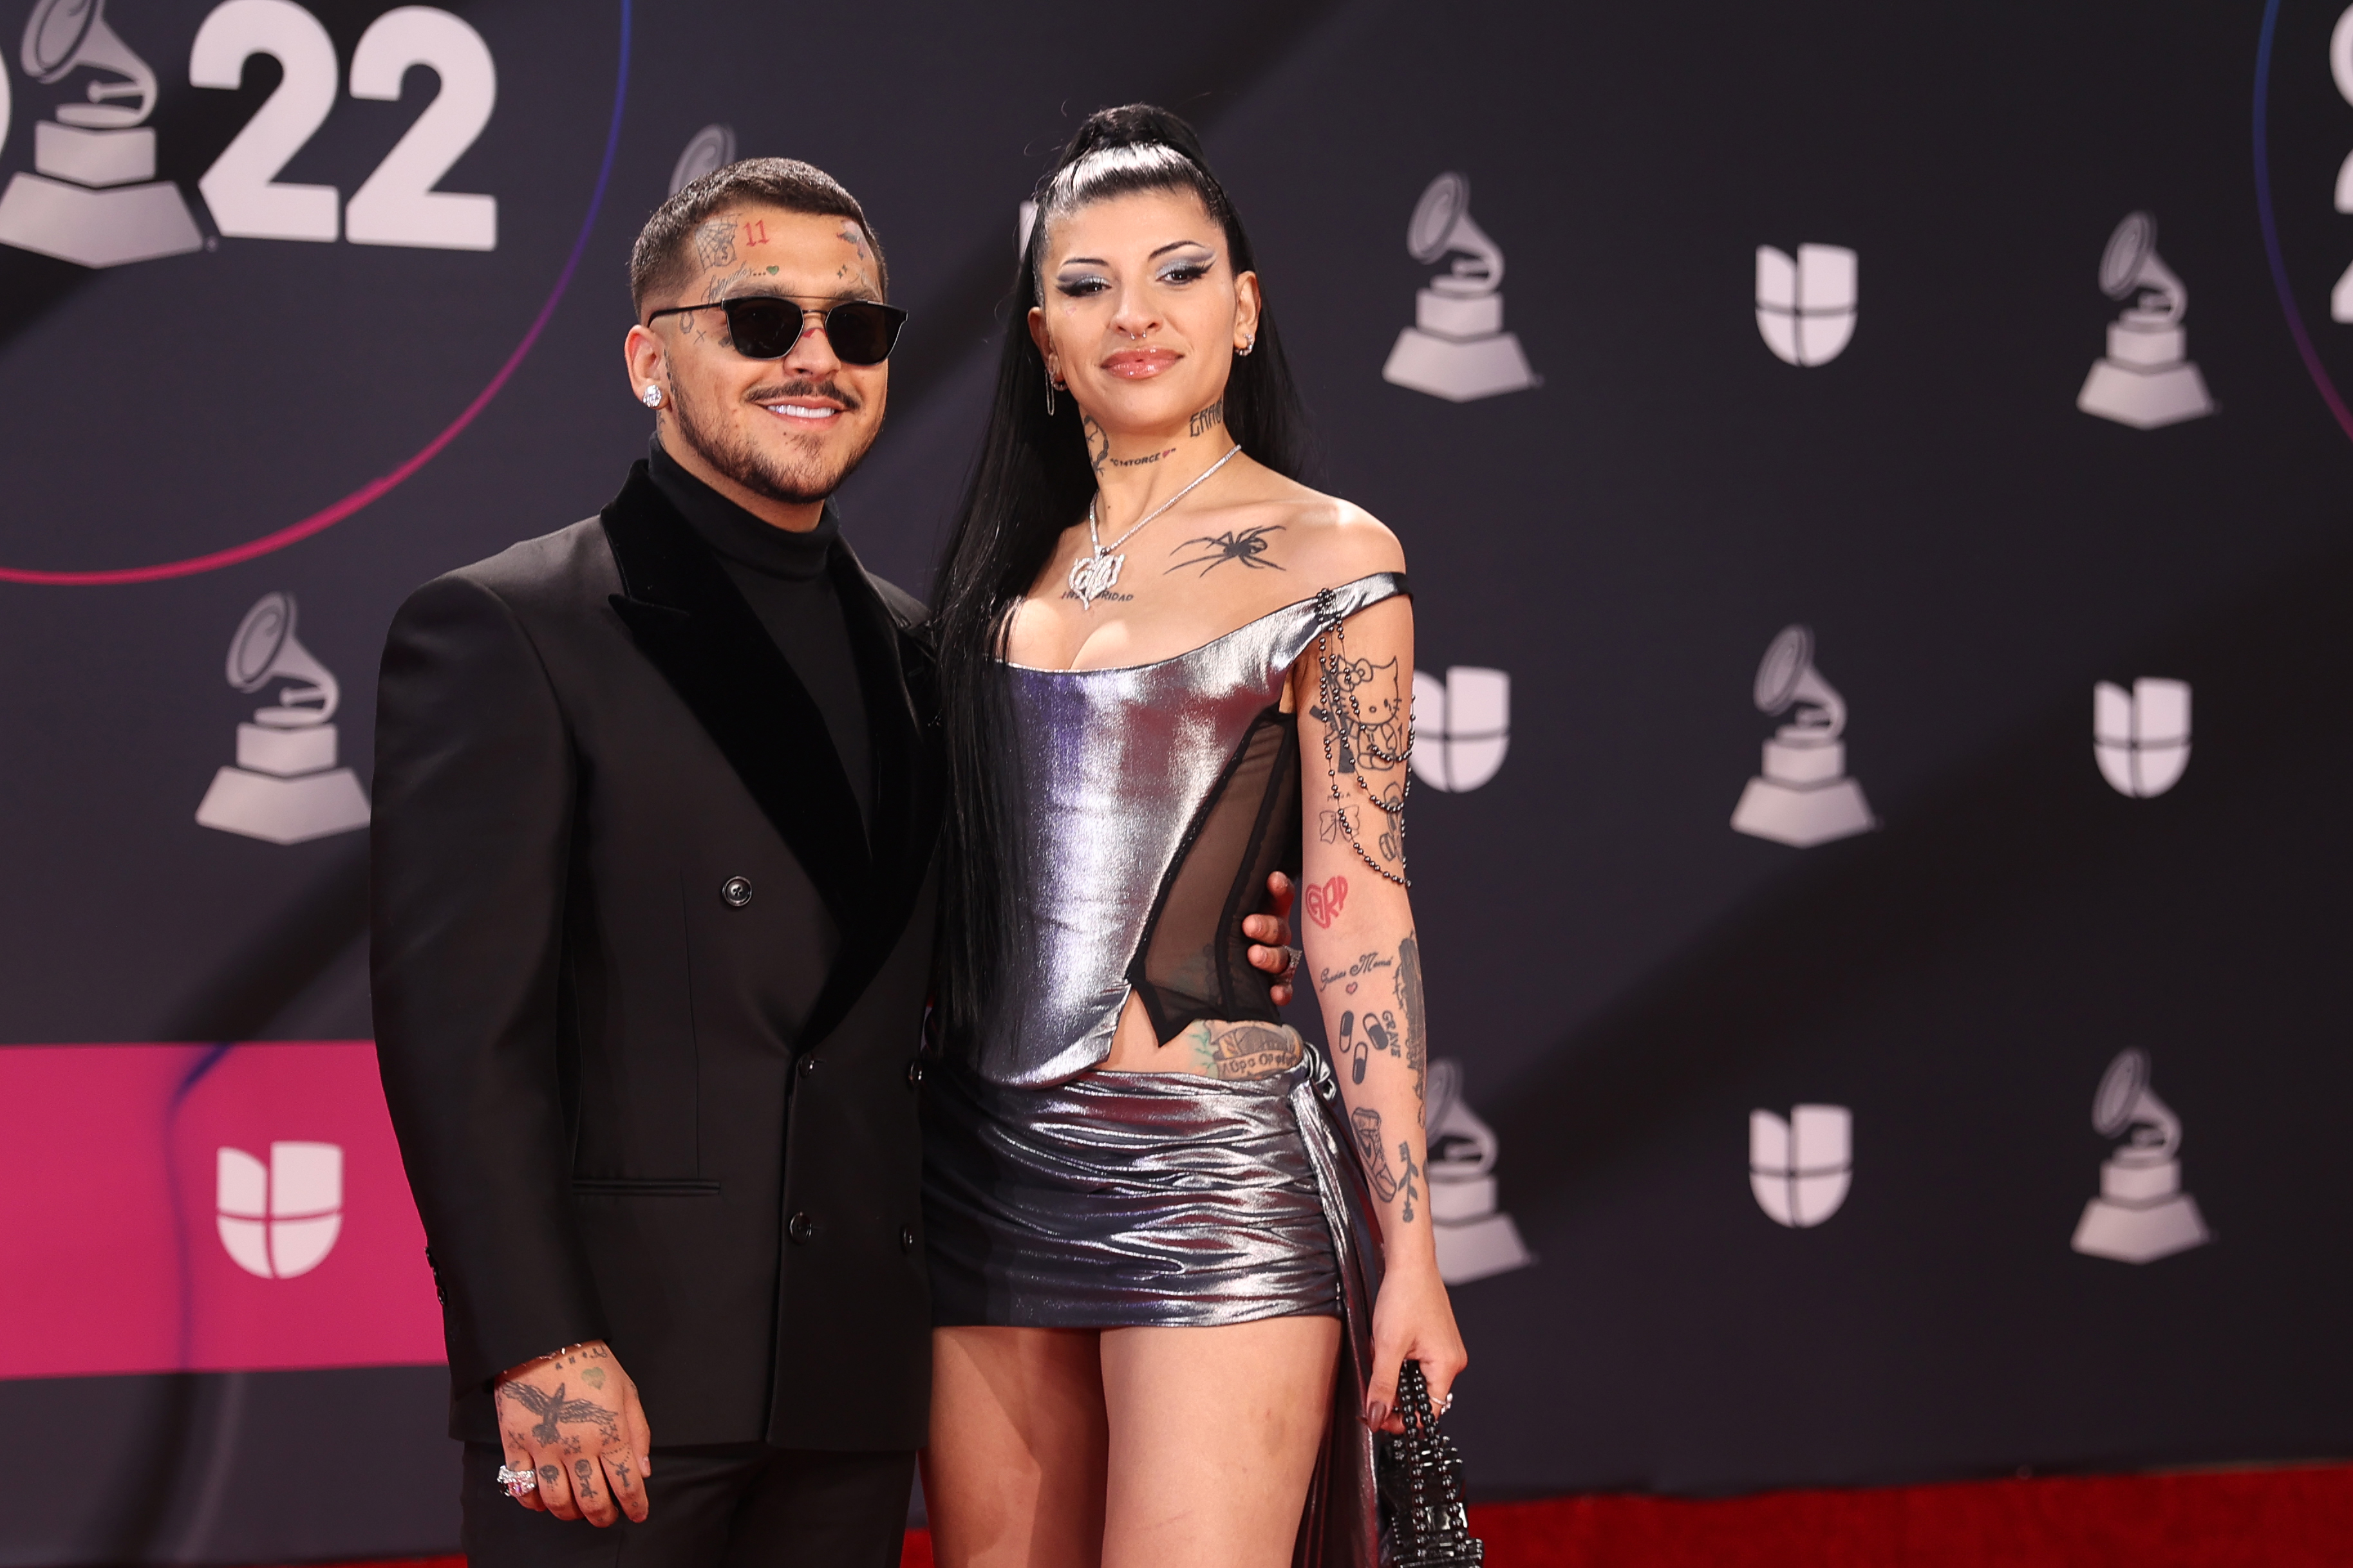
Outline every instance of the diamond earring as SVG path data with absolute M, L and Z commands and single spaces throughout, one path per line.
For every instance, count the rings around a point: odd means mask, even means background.
M 647 408 L 655 409 L 660 407 L 663 402 L 663 393 L 658 385 L 649 384 L 640 395 L 640 400 Z

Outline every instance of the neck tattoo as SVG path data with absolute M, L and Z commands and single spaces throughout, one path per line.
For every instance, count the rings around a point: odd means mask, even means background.
M 1095 599 L 1104 595 L 1116 585 L 1126 556 L 1116 552 L 1146 525 L 1164 514 L 1229 462 L 1241 449 L 1238 442 L 1225 455 L 1165 502 L 1151 510 L 1106 547 L 1100 539 L 1097 520 L 1098 497 L 1091 501 L 1087 516 L 1092 554 L 1074 563 L 1068 575 L 1068 588 L 1090 613 Z

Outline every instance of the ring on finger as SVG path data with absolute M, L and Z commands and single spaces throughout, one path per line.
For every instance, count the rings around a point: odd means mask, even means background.
M 513 1469 L 501 1462 L 497 1474 L 497 1480 L 512 1498 L 519 1500 L 525 1495 L 537 1489 L 538 1482 L 535 1473 L 530 1468 Z

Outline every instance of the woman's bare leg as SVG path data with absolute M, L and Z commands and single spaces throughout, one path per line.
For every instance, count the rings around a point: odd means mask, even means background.
M 930 1445 L 923 1458 L 923 1482 L 936 1561 L 945 1568 L 1095 1568 L 1102 1560 L 1107 1438 L 1102 1364 L 1096 1331 L 1005 1327 L 960 1327 L 935 1329 Z
M 1341 1323 L 1333 1317 L 1287 1317 L 1213 1328 L 1124 1328 L 1102 1332 L 1101 1366 L 1109 1422 L 1109 1467 L 1102 1558 L 1104 1568 L 1287 1568 L 1330 1406 Z

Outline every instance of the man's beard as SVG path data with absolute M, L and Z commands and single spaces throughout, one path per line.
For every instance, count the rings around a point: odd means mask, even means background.
M 686 443 L 718 472 L 754 493 L 789 505 L 819 503 L 832 495 L 858 467 L 881 432 L 878 419 L 864 441 L 833 466 L 809 460 L 795 464 L 780 461 L 760 448 L 736 426 L 702 419 L 694 404 L 672 386 L 672 407 L 676 427 Z M 832 383 L 797 379 L 779 385 L 757 388 L 743 400 L 754 405 L 796 396 L 827 397 L 840 403 L 846 415 L 862 405 Z M 762 418 L 780 418 L 763 410 Z

